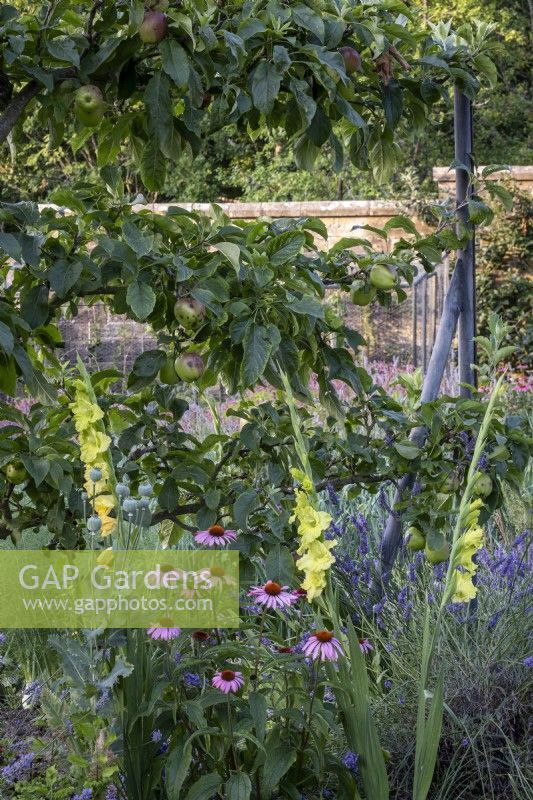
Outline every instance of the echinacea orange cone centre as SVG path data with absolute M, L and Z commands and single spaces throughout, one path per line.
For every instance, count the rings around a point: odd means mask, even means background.
M 235 678 L 235 672 L 231 670 L 227 669 L 221 672 L 221 678 L 225 681 L 233 681 Z
M 282 588 L 280 584 L 276 582 L 272 581 L 268 581 L 264 586 L 264 590 L 268 595 L 275 596 L 281 594 Z
M 212 526 L 209 529 L 209 533 L 213 536 L 222 536 L 226 530 L 221 526 L 217 524 Z
M 330 632 L 326 630 L 322 630 L 315 633 L 315 637 L 319 642 L 324 643 L 330 642 L 333 638 L 333 634 Z

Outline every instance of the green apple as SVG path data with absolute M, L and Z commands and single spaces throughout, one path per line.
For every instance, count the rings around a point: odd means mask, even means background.
M 76 116 L 81 123 L 88 127 L 96 127 L 102 120 L 104 115 L 105 107 L 104 99 L 102 93 L 98 87 L 93 85 L 86 85 L 79 88 L 75 94 L 74 111 Z
M 450 472 L 446 478 L 443 485 L 443 488 L 446 493 L 451 494 L 457 492 L 461 486 L 461 482 L 459 476 L 454 472 Z
M 424 534 L 416 527 L 412 526 L 407 530 L 405 539 L 407 548 L 412 551 L 419 551 L 424 549 L 426 544 L 426 540 Z
M 397 279 L 396 270 L 392 267 L 382 264 L 377 264 L 372 267 L 370 274 L 370 281 L 375 288 L 384 290 L 391 289 L 396 283 Z
M 354 48 L 350 46 L 342 46 L 338 51 L 342 56 L 344 60 L 345 68 L 347 74 L 350 75 L 357 71 L 361 71 L 361 57 L 358 51 Z
M 474 486 L 474 494 L 482 498 L 487 498 L 491 493 L 493 488 L 493 484 L 491 479 L 489 475 L 485 474 L 481 474 L 477 479 Z
M 23 484 L 28 478 L 28 474 L 22 462 L 18 461 L 15 461 L 8 464 L 5 470 L 6 477 L 8 481 L 15 485 Z
M 376 295 L 377 291 L 376 287 L 372 285 L 366 285 L 360 288 L 352 287 L 350 293 L 351 300 L 354 305 L 362 306 L 366 306 L 370 304 Z
M 139 35 L 143 43 L 150 44 L 156 44 L 160 42 L 166 37 L 168 29 L 168 23 L 166 15 L 160 10 L 152 10 L 146 12 L 142 23 L 139 29 Z
M 187 296 L 178 299 L 175 304 L 174 309 L 174 314 L 177 320 L 185 330 L 191 331 L 196 329 L 201 325 L 205 318 L 206 312 L 205 306 L 191 296 Z
M 174 385 L 179 382 L 179 378 L 176 372 L 174 365 L 174 359 L 169 357 L 159 372 L 159 378 L 161 383 L 169 385 Z
M 425 555 L 427 560 L 432 564 L 438 564 L 447 560 L 449 556 L 450 552 L 450 547 L 448 542 L 444 542 L 446 543 L 440 548 L 436 549 L 431 549 L 426 543 L 425 548 Z
M 200 378 L 205 370 L 205 364 L 203 358 L 197 353 L 190 351 L 183 353 L 177 357 L 174 364 L 175 370 L 180 379 L 188 383 L 191 383 Z

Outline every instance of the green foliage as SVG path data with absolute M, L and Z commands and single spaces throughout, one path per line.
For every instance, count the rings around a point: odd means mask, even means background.
M 421 131 L 427 111 L 449 75 L 474 91 L 478 85 L 472 71 L 487 71 L 487 57 L 476 40 L 458 40 L 462 46 L 442 48 L 435 37 L 423 37 L 411 31 L 413 19 L 403 4 L 340 9 L 332 2 L 318 12 L 302 4 L 292 12 L 283 6 L 258 2 L 223 9 L 207 2 L 169 11 L 169 36 L 156 46 L 141 45 L 137 33 L 143 10 L 135 3 L 128 8 L 105 2 L 88 17 L 66 7 L 49 14 L 41 7 L 34 18 L 17 12 L 17 5 L 6 6 L 0 36 L 4 42 L 2 71 L 10 100 L 23 82 L 39 99 L 39 110 L 16 127 L 9 142 L 16 171 L 4 174 L 10 199 L 25 185 L 40 196 L 68 175 L 73 177 L 120 159 L 128 168 L 128 189 L 139 191 L 139 166 L 145 190 L 188 199 L 216 199 L 225 193 L 224 182 L 236 185 L 236 195 L 259 196 L 262 171 L 245 180 L 230 151 L 237 149 L 239 162 L 249 154 L 248 136 L 262 144 L 271 130 L 273 146 L 293 143 L 297 161 L 311 167 L 324 148 L 331 163 L 322 181 L 327 196 L 338 182 L 335 172 L 343 171 L 343 185 L 351 186 L 357 176 L 349 164 L 350 160 L 358 169 L 371 169 L 380 183 L 388 178 L 402 150 L 391 140 L 392 131 L 401 140 Z M 209 161 L 218 130 L 231 125 L 232 135 L 224 149 L 231 164 L 217 190 L 192 170 L 184 181 L 182 168 L 192 153 Z M 108 110 L 99 126 L 87 129 L 74 122 L 72 105 L 79 82 L 95 84 L 103 93 Z M 362 56 L 362 72 L 347 76 L 337 47 L 347 41 L 356 46 Z M 281 165 L 264 158 L 263 165 L 286 198 L 287 187 L 275 177 Z M 48 174 L 35 181 L 36 169 L 27 174 L 26 167 L 45 166 Z M 302 197 L 296 181 L 293 194 Z M 308 192 L 317 193 L 311 181 Z M 397 75 L 390 79 L 395 63 Z M 64 147 L 69 140 L 72 154 Z M 410 73 L 405 64 L 412 61 Z
M 533 204 L 530 197 L 525 195 L 516 195 L 512 213 L 508 216 L 501 216 L 489 230 L 483 233 L 478 261 L 478 323 L 480 333 L 487 335 L 490 313 L 497 313 L 502 320 L 511 326 L 505 344 L 514 344 L 515 352 L 509 356 L 511 363 L 531 368 L 533 364 L 533 330 L 531 322 L 531 265 L 533 256 L 532 235 Z

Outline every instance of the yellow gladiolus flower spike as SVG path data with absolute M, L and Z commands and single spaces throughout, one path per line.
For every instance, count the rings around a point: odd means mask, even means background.
M 457 570 L 455 574 L 455 590 L 452 599 L 452 603 L 466 603 L 476 597 L 477 590 L 473 583 L 471 573 L 463 572 Z

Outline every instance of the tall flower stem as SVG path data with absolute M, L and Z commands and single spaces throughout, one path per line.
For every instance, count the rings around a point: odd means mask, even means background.
M 262 639 L 263 633 L 266 614 L 266 608 L 264 608 L 261 615 L 259 631 L 254 664 L 254 670 L 252 674 L 252 681 L 255 689 L 257 685 L 258 677 L 260 654 L 260 650 Z
M 298 779 L 302 768 L 305 751 L 311 733 L 312 717 L 313 710 L 318 684 L 319 666 L 319 662 L 317 659 L 313 664 L 310 682 L 311 694 L 307 717 L 307 720 L 302 730 L 302 734 L 299 749 L 296 770 L 296 774 Z
M 233 763 L 235 770 L 239 770 L 237 756 L 234 739 L 233 721 L 232 717 L 231 704 L 231 695 L 228 691 L 227 698 L 228 726 Z

